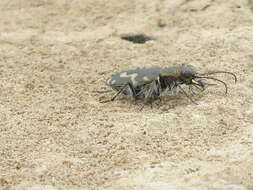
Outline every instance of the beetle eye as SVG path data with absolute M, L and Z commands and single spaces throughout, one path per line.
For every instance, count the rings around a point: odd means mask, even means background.
M 183 76 L 187 78 L 193 77 L 193 72 L 188 70 L 183 72 Z

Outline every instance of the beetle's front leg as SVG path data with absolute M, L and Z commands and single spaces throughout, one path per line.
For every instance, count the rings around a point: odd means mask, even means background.
M 178 86 L 180 90 L 187 98 L 191 100 L 191 102 L 197 105 L 198 105 L 191 97 L 185 90 L 184 92 L 184 90 L 180 85 Z

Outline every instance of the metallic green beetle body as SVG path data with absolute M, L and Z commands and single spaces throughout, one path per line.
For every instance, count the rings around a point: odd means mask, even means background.
M 227 87 L 226 83 L 218 79 L 208 76 L 210 75 L 220 73 L 226 73 L 234 76 L 236 82 L 236 76 L 232 73 L 224 71 L 219 71 L 203 74 L 198 73 L 193 66 L 189 65 L 181 65 L 179 66 L 175 66 L 163 68 L 157 67 L 143 68 L 133 69 L 117 73 L 112 75 L 106 82 L 109 87 L 118 92 L 111 100 L 112 101 L 121 93 L 134 97 L 136 99 L 144 99 L 145 102 L 152 102 L 160 97 L 164 92 L 168 90 L 174 92 L 179 89 L 184 94 L 193 102 L 194 102 L 191 98 L 188 93 L 184 91 L 181 87 L 182 84 L 189 85 L 189 89 L 194 93 L 191 87 L 194 87 L 203 90 L 208 83 L 206 83 L 201 80 L 195 80 L 198 79 L 211 79 L 220 82 L 224 84 L 227 92 Z
M 131 83 L 134 87 L 147 84 L 155 80 L 160 76 L 165 76 L 174 78 L 178 78 L 183 75 L 182 74 L 183 69 L 191 71 L 193 73 L 195 73 L 194 67 L 190 65 L 184 65 L 180 66 L 176 66 L 163 68 L 157 67 L 143 68 L 139 68 L 121 72 L 116 74 L 113 74 L 106 82 L 108 86 L 122 86 L 126 84 L 127 83 Z

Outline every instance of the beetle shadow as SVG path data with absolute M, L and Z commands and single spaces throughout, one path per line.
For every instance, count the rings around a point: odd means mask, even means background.
M 139 111 L 143 111 L 147 108 L 148 109 L 158 109 L 167 110 L 174 109 L 179 106 L 184 106 L 188 105 L 195 104 L 188 99 L 183 93 L 179 93 L 175 95 L 169 94 L 167 94 L 158 99 L 151 103 L 146 103 L 141 99 L 135 99 L 131 97 L 121 94 L 114 100 L 112 101 L 108 100 L 108 96 L 113 96 L 112 90 L 107 91 L 100 92 L 96 92 L 97 96 L 98 94 L 100 95 L 98 99 L 99 103 L 104 103 L 106 104 L 114 102 L 118 102 L 123 105 L 129 105 L 130 108 L 132 106 L 137 107 L 138 112 Z M 196 102 L 204 96 L 203 92 L 194 95 L 190 95 Z
M 192 94 L 191 98 L 193 98 L 195 102 L 196 100 L 196 104 L 195 104 L 187 98 L 184 94 L 172 95 L 167 95 L 163 97 L 162 97 L 160 101 L 158 100 L 153 103 L 153 108 L 157 107 L 159 109 L 166 110 L 175 109 L 177 107 L 185 106 L 190 105 L 194 105 L 194 106 L 198 105 L 198 101 L 205 95 L 202 93 L 200 93 L 193 96 Z

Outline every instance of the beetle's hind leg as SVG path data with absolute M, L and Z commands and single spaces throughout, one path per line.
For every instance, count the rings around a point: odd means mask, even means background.
M 124 90 L 128 87 L 130 90 L 132 98 L 133 96 L 136 100 L 136 93 L 132 84 L 130 83 L 128 83 L 124 85 L 112 98 L 108 100 L 102 101 L 99 103 L 105 103 L 114 101 L 116 98 L 117 97 L 124 92 Z

